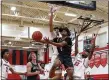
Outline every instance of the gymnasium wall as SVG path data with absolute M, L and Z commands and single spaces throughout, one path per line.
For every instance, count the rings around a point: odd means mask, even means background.
M 90 64 L 89 62 L 89 66 L 87 70 L 86 71 L 87 75 L 89 72 L 89 74 L 94 75 L 98 75 L 102 76 L 100 75 L 104 76 L 103 75 L 105 76 L 105 74 L 108 75 L 108 62 L 105 61 L 103 62 L 100 60 L 102 58 L 102 54 L 107 55 L 107 57 L 104 57 L 108 59 L 108 53 L 106 52 L 109 52 L 104 50 L 109 48 L 107 47 L 108 39 L 108 28 L 107 24 L 104 24 L 100 26 L 104 27 L 99 30 L 99 35 L 106 32 L 106 35 L 101 37 L 99 37 L 101 36 L 97 37 L 96 41 L 96 45 L 99 46 L 97 51 L 98 51 L 97 55 L 94 55 L 93 60 Z M 17 37 L 15 36 L 26 38 L 30 37 L 31 38 L 32 33 L 37 30 L 40 30 L 44 36 L 48 36 L 50 37 L 49 29 L 50 28 L 41 26 L 37 27 L 31 26 L 19 27 L 18 25 L 9 23 L 7 24 L 8 23 L 3 23 L 2 26 L 2 36 L 10 36 Z M 86 34 L 81 34 L 81 36 L 79 38 L 79 52 L 82 52 L 83 50 L 83 43 L 84 37 Z M 20 70 L 24 71 L 27 70 L 22 68 L 26 68 L 25 65 L 13 65 L 14 69 L 18 71 Z M 92 30 L 88 32 L 90 33 L 87 33 L 88 36 L 91 36 L 93 32 L 94 33 L 95 32 L 96 34 L 97 30 L 98 29 L 92 29 Z M 50 59 L 52 57 L 52 53 L 53 53 L 52 47 L 50 47 L 49 49 L 49 53 L 50 57 L 49 55 Z M 28 36 L 28 30 L 30 30 L 30 36 Z M 72 54 L 74 50 L 74 47 L 72 47 Z M 101 41 L 99 40 L 103 41 L 103 46 L 102 44 L 101 46 L 102 43 L 98 41 Z M 105 63 L 104 67 L 101 63 Z M 43 59 L 43 56 L 39 57 L 42 59 Z M 70 28 L 70 29 L 74 30 L 71 28 Z M 98 60 L 99 58 L 100 62 Z M 93 67 L 90 66 L 93 65 Z M 31 28 L 28 28 L 29 27 Z
M 108 78 L 109 74 L 108 73 L 108 68 L 109 64 L 108 60 L 109 56 L 108 54 L 109 48 L 108 50 L 109 46 L 108 44 L 107 46 L 100 48 L 96 48 L 94 54 L 92 58 L 89 62 L 89 66 L 86 70 L 85 73 L 86 75 L 90 75 L 95 78 L 99 78 L 97 79 L 102 78 Z
M 102 26 L 101 24 L 102 29 L 101 27 L 98 33 L 98 35 L 96 40 L 96 44 L 97 48 L 95 49 L 94 54 L 92 58 L 89 63 L 89 66 L 86 71 L 85 74 L 90 75 L 95 79 L 104 79 L 102 80 L 106 79 L 107 80 L 108 76 L 109 78 L 108 69 L 109 64 L 108 61 L 109 58 L 108 55 L 109 57 L 108 53 L 109 49 L 108 38 L 108 25 L 107 24 L 103 24 Z M 83 50 L 83 40 L 85 35 L 88 35 L 90 37 L 93 33 L 97 33 L 97 30 L 99 29 L 92 29 L 92 31 L 89 31 L 89 33 L 81 35 L 79 38 L 79 45 L 78 49 L 79 47 L 79 52 L 82 52 Z M 74 48 L 73 46 L 73 50 L 74 52 Z
M 100 26 L 102 27 L 100 29 L 96 28 L 92 29 L 86 33 L 82 33 L 79 37 L 78 44 L 79 44 L 78 48 L 79 52 L 82 52 L 83 50 L 83 44 L 84 36 L 92 37 L 93 32 L 94 33 L 97 33 L 98 30 L 98 35 L 96 39 L 96 46 L 103 47 L 105 47 L 107 45 L 108 41 L 108 24 L 106 23 Z M 72 54 L 75 50 L 74 45 L 72 48 Z M 75 42 L 74 40 L 73 43 Z
M 30 37 L 31 38 L 32 33 L 37 30 L 40 30 L 42 33 L 44 38 L 45 36 L 49 37 L 48 36 L 51 38 L 49 30 L 50 29 L 46 26 L 41 26 L 37 25 L 36 27 L 36 25 L 30 26 L 32 25 L 27 25 L 23 27 L 19 27 L 18 24 L 13 23 L 9 22 L 11 23 L 7 22 L 9 23 L 3 22 L 2 25 L 2 36 L 8 36 L 19 37 L 26 38 Z M 104 47 L 106 44 L 107 46 L 108 40 L 108 26 L 107 28 L 108 24 L 106 23 L 100 26 L 103 27 L 99 30 L 99 34 L 101 34 L 105 32 L 106 32 L 105 39 L 102 39 L 102 40 L 97 37 L 96 41 L 96 45 L 100 46 L 98 47 Z M 97 32 L 97 28 L 95 27 L 96 28 L 90 30 L 90 32 L 89 30 L 87 34 L 81 34 L 81 36 L 79 38 L 79 44 L 81 44 L 77 47 L 79 47 L 79 52 L 82 52 L 83 50 L 83 40 L 85 35 L 91 36 L 93 34 L 91 33 L 96 33 Z M 51 54 L 49 54 L 51 58 L 53 52 L 52 47 L 50 47 L 49 52 Z M 103 45 L 98 45 L 101 43 L 97 43 L 100 41 L 103 41 L 103 43 L 106 43 L 102 46 Z M 73 30 L 72 26 L 71 25 L 69 28 L 72 32 Z M 72 54 L 74 50 L 74 45 L 72 48 Z
M 43 37 L 48 37 L 48 35 L 51 39 L 49 28 L 45 26 L 44 27 L 42 26 L 27 26 L 29 25 L 22 27 L 18 27 L 20 26 L 16 24 L 6 23 L 2 23 L 2 36 L 9 36 L 18 37 L 27 38 L 31 38 L 33 32 L 36 31 L 41 31 L 43 35 Z

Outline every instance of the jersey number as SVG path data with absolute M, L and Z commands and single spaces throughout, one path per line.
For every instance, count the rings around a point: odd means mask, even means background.
M 6 67 L 6 72 L 8 72 L 8 67 Z
M 80 61 L 76 61 L 74 65 L 77 66 L 80 64 Z

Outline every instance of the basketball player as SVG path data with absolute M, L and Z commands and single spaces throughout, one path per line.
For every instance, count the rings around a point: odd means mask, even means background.
M 57 61 L 59 61 L 57 58 L 58 53 L 59 54 L 57 50 L 57 47 L 52 45 L 53 49 L 53 54 L 51 59 L 51 63 L 49 63 L 48 67 L 49 65 L 49 70 L 46 65 L 46 67 L 49 72 L 49 79 L 55 79 L 55 80 L 63 78 L 62 77 L 62 70 L 61 72 L 62 67 L 61 66 L 59 67 L 55 65 Z M 51 36 L 52 39 L 56 38 L 60 38 L 61 36 L 60 32 L 59 32 L 61 28 L 56 27 L 53 29 L 54 30 L 50 32 Z M 51 28 L 51 27 L 50 26 L 50 28 Z
M 0 61 L 0 65 L 1 71 L 2 71 L 0 76 L 2 80 L 7 80 L 8 76 L 9 69 L 13 74 L 25 75 L 26 73 L 27 72 L 23 73 L 14 71 L 14 70 L 11 65 L 8 61 L 9 55 L 9 50 L 8 49 L 4 49 L 1 53 L 1 57 L 2 59 Z
M 57 62 L 56 58 L 58 54 L 57 47 L 52 45 L 53 53 L 53 55 L 51 59 L 51 63 L 50 63 L 45 66 L 45 70 L 47 70 L 46 75 L 47 76 L 41 75 L 42 78 L 43 76 L 43 79 L 47 79 L 49 76 L 50 80 L 51 78 L 55 79 L 59 79 L 61 76 L 59 74 L 59 70 L 61 69 L 57 68 L 56 70 L 55 62 Z M 53 31 L 50 31 L 51 36 L 52 40 L 54 38 L 58 38 L 60 36 L 59 32 L 59 28 L 57 27 L 55 27 Z M 47 43 L 44 41 L 43 40 L 42 43 Z M 37 42 L 41 42 L 41 41 L 37 41 Z M 52 77 L 56 76 L 55 77 L 55 78 Z M 49 74 L 48 72 L 49 70 Z M 48 68 L 48 66 L 49 66 L 49 67 Z
M 60 67 L 56 67 L 55 64 L 58 60 L 56 59 L 58 54 L 59 54 L 56 46 L 53 45 L 53 49 L 54 53 L 53 51 L 52 62 L 52 66 L 49 73 L 49 78 L 52 79 L 60 79 L 62 74 L 63 73 L 59 70 L 61 70 Z M 51 32 L 51 36 L 53 39 L 56 38 L 57 38 L 57 39 L 61 36 L 59 32 L 59 28 L 57 27 L 55 27 L 53 32 Z
M 53 41 L 51 41 L 47 38 L 43 38 L 45 39 L 40 41 L 39 42 L 51 44 L 57 47 L 59 53 L 55 63 L 55 67 L 60 67 L 60 66 L 62 63 L 65 67 L 69 77 L 69 80 L 73 80 L 73 65 L 71 56 L 71 52 L 72 42 L 70 37 L 68 36 L 70 36 L 70 32 L 68 28 L 66 27 L 62 29 L 61 28 L 60 34 L 61 32 L 62 38 L 54 38 Z
M 82 54 L 80 53 L 75 53 L 75 57 L 73 62 L 74 66 L 74 79 L 81 80 L 86 79 L 84 77 L 86 76 L 84 74 L 87 67 L 88 67 L 88 63 L 89 61 L 92 57 L 95 47 L 95 41 L 96 37 L 95 35 L 92 41 L 91 46 L 86 45 L 86 48 L 85 48 L 83 53 Z M 78 44 L 77 42 L 75 45 Z M 68 77 L 65 78 L 68 79 Z
M 40 80 L 39 73 L 40 75 L 43 71 L 43 68 L 35 61 L 37 61 L 36 58 L 36 54 L 33 52 L 32 51 L 29 55 L 28 59 L 29 61 L 27 64 L 27 80 Z

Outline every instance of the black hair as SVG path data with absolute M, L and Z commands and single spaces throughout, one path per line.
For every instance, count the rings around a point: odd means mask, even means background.
M 64 29 L 67 33 L 69 37 L 71 35 L 70 30 L 66 27 L 62 28 L 60 28 L 59 30 L 61 33 Z
M 64 29 L 67 33 L 69 37 L 71 35 L 70 30 L 66 27 L 55 27 L 54 30 L 57 29 L 59 29 L 59 32 L 62 32 Z
M 52 28 L 55 30 L 56 29 L 60 29 L 57 27 Z
M 8 52 L 10 51 L 7 49 L 3 49 L 1 53 L 1 57 L 2 59 L 4 55 L 7 51 Z
M 62 32 L 63 30 L 63 28 L 61 26 L 59 29 L 59 32 Z

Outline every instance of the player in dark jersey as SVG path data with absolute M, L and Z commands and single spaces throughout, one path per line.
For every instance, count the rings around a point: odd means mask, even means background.
M 40 80 L 39 74 L 43 71 L 43 70 L 40 65 L 36 62 L 36 55 L 33 51 L 32 54 L 31 52 L 28 58 L 29 62 L 27 64 L 27 80 Z
M 54 64 L 56 68 L 57 67 L 60 67 L 61 64 L 65 64 L 64 65 L 66 69 L 66 71 L 68 75 L 70 80 L 73 80 L 73 65 L 71 56 L 71 52 L 72 42 L 70 37 L 70 33 L 69 29 L 65 27 L 66 28 L 62 28 L 60 31 L 60 32 L 62 36 L 63 37 L 58 38 L 54 38 L 53 41 L 51 41 L 47 38 L 43 38 L 45 39 L 40 41 L 39 42 L 51 44 L 55 46 L 57 46 L 58 51 L 59 53 L 56 60 Z
M 52 64 L 53 63 L 51 68 L 50 69 L 49 76 L 50 80 L 51 78 L 56 79 L 60 79 L 62 74 L 60 71 L 60 68 L 55 66 L 55 64 L 54 64 L 57 59 L 56 58 L 58 54 L 59 54 L 56 46 L 52 45 L 53 49 L 54 52 L 52 53 L 56 55 L 54 56 L 53 54 L 52 58 L 52 62 L 53 60 Z M 57 39 L 61 37 L 59 30 L 58 26 L 57 28 L 56 26 L 51 33 L 50 31 L 51 37 L 52 39 L 56 38 L 57 38 Z M 52 40 L 52 41 L 53 41 L 54 40 Z

